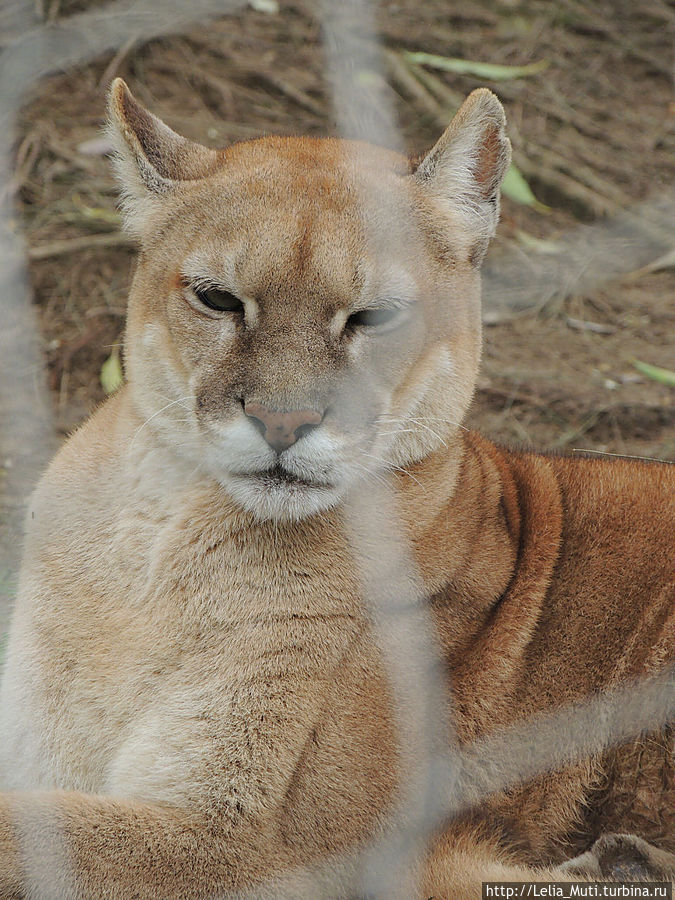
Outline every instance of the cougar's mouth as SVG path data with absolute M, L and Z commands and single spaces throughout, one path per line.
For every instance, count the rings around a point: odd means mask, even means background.
M 280 462 L 269 469 L 236 474 L 228 477 L 226 486 L 233 499 L 260 520 L 297 521 L 328 509 L 337 503 L 342 493 L 339 483 L 327 480 L 326 473 L 317 470 L 316 475 L 310 466 L 299 475 L 287 469 Z
M 264 472 L 256 473 L 253 477 L 262 484 L 270 487 L 289 486 L 294 486 L 310 488 L 329 488 L 333 486 L 324 481 L 312 480 L 301 477 L 284 468 L 281 464 L 277 464 L 272 468 Z

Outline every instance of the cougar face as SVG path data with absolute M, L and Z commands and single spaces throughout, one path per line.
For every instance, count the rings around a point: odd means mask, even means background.
M 185 141 L 140 107 L 120 81 L 112 91 L 111 115 L 129 227 L 140 237 L 141 253 L 131 293 L 126 341 L 126 367 L 131 394 L 146 429 L 221 482 L 233 499 L 260 518 L 298 519 L 334 505 L 358 482 L 385 468 L 406 466 L 439 447 L 458 426 L 473 392 L 480 347 L 478 267 L 496 220 L 498 185 L 509 155 L 501 108 L 489 91 L 475 93 L 419 168 L 393 153 L 362 144 L 326 139 L 265 138 L 216 152 Z

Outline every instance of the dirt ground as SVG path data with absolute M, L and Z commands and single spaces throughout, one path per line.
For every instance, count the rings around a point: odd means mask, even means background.
M 499 236 L 488 257 L 489 297 L 483 371 L 469 423 L 500 440 L 571 451 L 577 448 L 661 458 L 675 457 L 674 389 L 639 372 L 634 360 L 673 369 L 672 335 L 675 318 L 672 226 L 654 236 L 654 221 L 637 219 L 636 205 L 672 193 L 675 128 L 672 69 L 675 10 L 666 0 L 522 0 L 395 0 L 379 5 L 378 24 L 384 44 L 386 73 L 378 88 L 395 103 L 406 145 L 416 153 L 433 143 L 465 94 L 485 83 L 504 100 L 516 163 L 545 209 L 504 200 Z M 134 261 L 133 248 L 119 230 L 115 188 L 101 135 L 107 85 L 121 74 L 141 100 L 179 132 L 214 146 L 267 133 L 336 133 L 318 21 L 312 4 L 283 0 L 275 14 L 250 8 L 174 37 L 126 44 L 120 51 L 42 82 L 23 111 L 16 146 L 15 190 L 17 218 L 28 242 L 30 273 L 59 435 L 67 435 L 103 398 L 100 367 L 122 337 L 125 300 Z M 498 81 L 439 71 L 410 62 L 403 51 L 420 51 L 511 66 L 546 60 L 544 70 L 512 80 Z M 628 212 L 641 249 L 632 260 L 633 243 L 619 244 L 613 259 L 593 249 L 622 209 Z M 498 307 L 507 269 L 530 293 L 524 308 Z M 64 19 L 90 3 L 48 4 L 47 15 Z M 568 255 L 570 235 L 589 252 Z M 551 262 L 553 275 L 540 277 Z

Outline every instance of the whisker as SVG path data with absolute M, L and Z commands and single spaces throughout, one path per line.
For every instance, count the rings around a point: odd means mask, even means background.
M 614 453 L 606 451 L 584 448 L 572 448 L 572 452 L 587 453 L 593 453 L 601 455 L 627 459 L 649 461 L 653 461 L 673 465 L 675 465 L 673 460 L 659 458 L 647 456 L 642 456 Z
M 183 404 L 186 400 L 190 400 L 192 397 L 186 396 L 187 397 L 182 397 L 170 402 L 147 418 L 139 427 L 133 435 L 129 448 L 132 449 L 137 437 L 147 424 L 167 409 L 178 404 Z
M 470 430 L 468 427 L 457 421 L 448 419 L 447 418 L 423 416 L 421 417 L 408 417 L 408 420 L 412 422 L 426 422 L 424 421 L 436 422 L 444 424 L 448 424 L 466 431 Z
M 452 425 L 456 427 L 461 427 L 470 430 L 460 422 L 446 417 L 431 416 L 425 415 L 414 415 L 394 416 L 387 413 L 383 413 L 378 417 L 384 419 L 388 418 L 394 421 L 421 422 L 437 422 Z
M 440 435 L 427 425 L 423 423 L 410 418 L 408 418 L 406 423 L 416 425 L 419 427 L 424 429 L 434 436 L 443 446 L 447 448 L 447 444 Z
M 379 418 L 383 420 L 388 419 L 390 424 L 400 423 L 411 424 L 417 424 L 423 427 L 427 427 L 424 423 L 428 421 L 433 422 L 437 422 L 450 425 L 468 432 L 471 430 L 460 422 L 441 417 L 425 416 L 408 416 L 396 417 L 389 414 L 382 414 Z
M 416 433 L 416 430 L 411 428 L 400 428 L 395 430 L 389 431 L 378 431 L 376 436 L 387 436 L 400 434 L 411 433 Z
M 364 452 L 363 455 L 383 464 L 388 469 L 398 471 L 406 475 L 414 481 L 421 487 L 426 490 L 425 486 L 414 476 L 406 469 L 389 462 L 382 458 L 370 453 Z
M 389 487 L 389 483 L 381 473 L 374 469 L 354 460 L 349 463 L 366 475 L 373 478 L 379 482 L 385 487 Z

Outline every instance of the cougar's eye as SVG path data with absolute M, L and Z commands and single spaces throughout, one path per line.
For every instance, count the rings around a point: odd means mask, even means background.
M 394 307 L 380 307 L 361 310 L 349 316 L 346 323 L 347 328 L 365 327 L 368 328 L 388 325 L 394 322 L 401 314 L 401 309 Z
M 243 312 L 244 308 L 242 303 L 235 295 L 228 291 L 214 287 L 193 287 L 194 292 L 197 297 L 204 305 L 213 310 L 225 312 Z

